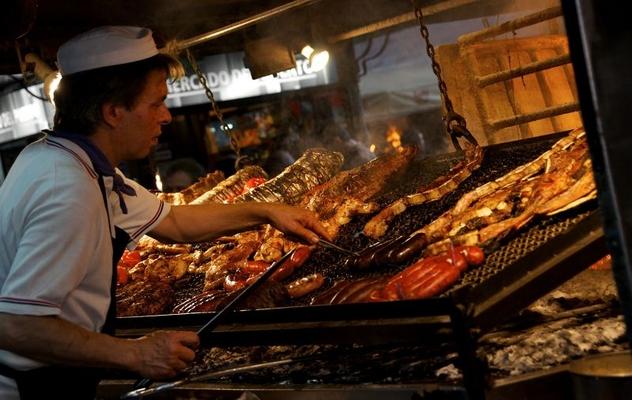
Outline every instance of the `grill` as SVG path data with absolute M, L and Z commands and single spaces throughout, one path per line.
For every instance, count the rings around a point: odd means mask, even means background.
M 596 202 L 591 202 L 549 218 L 535 219 L 519 232 L 497 244 L 495 249 L 486 249 L 487 258 L 483 265 L 467 271 L 456 285 L 440 296 L 429 299 L 366 304 L 347 304 L 308 306 L 308 300 L 297 300 L 283 307 L 239 311 L 232 314 L 225 323 L 203 337 L 203 341 L 219 346 L 294 345 L 335 345 L 338 353 L 352 346 L 366 346 L 364 358 L 376 353 L 370 347 L 392 344 L 403 347 L 380 353 L 387 357 L 391 355 L 406 367 L 406 353 L 416 356 L 409 366 L 413 373 L 437 384 L 437 377 L 429 377 L 428 372 L 458 356 L 459 365 L 463 373 L 463 384 L 470 394 L 482 394 L 483 370 L 476 356 L 475 338 L 506 320 L 543 295 L 601 258 L 607 253 Z M 552 146 L 563 134 L 486 147 L 483 164 L 456 190 L 439 201 L 412 208 L 395 218 L 385 238 L 408 234 L 433 220 L 450 207 L 465 193 L 535 158 Z M 399 182 L 395 182 L 378 201 L 385 205 L 442 175 L 459 159 L 456 153 L 416 162 Z M 121 336 L 135 336 L 160 328 L 196 328 L 204 324 L 214 313 L 193 313 L 119 318 L 117 334 Z M 343 260 L 329 249 L 318 249 L 300 271 L 304 275 L 319 271 L 327 275 L 330 281 L 314 297 L 340 279 L 356 279 L 367 276 L 396 273 L 398 268 L 355 275 L 341 268 Z M 359 233 L 370 216 L 355 219 L 341 230 L 338 243 L 354 250 L 359 250 L 371 244 L 369 239 Z M 177 299 L 184 299 L 201 291 L 202 279 L 192 278 L 177 289 Z M 440 354 L 423 356 L 421 348 L 407 347 L 431 344 L 441 349 Z M 304 374 L 313 376 L 309 367 Z
M 311 298 L 294 300 L 285 307 L 275 309 L 242 311 L 237 314 L 249 320 L 257 315 L 273 315 L 282 322 L 291 321 L 301 313 L 319 315 L 326 321 L 334 317 L 338 311 L 332 313 L 332 309 L 340 309 L 340 319 L 353 318 L 353 314 L 347 315 L 347 308 L 356 312 L 355 307 L 365 307 L 367 315 L 375 314 L 374 318 L 380 318 L 379 307 L 407 309 L 404 303 L 416 304 L 416 312 L 410 317 L 425 314 L 418 312 L 420 308 L 434 307 L 435 302 L 454 305 L 454 298 L 463 298 L 467 292 L 467 300 L 473 302 L 472 291 L 481 299 L 495 290 L 488 283 L 491 278 L 499 275 L 529 255 L 538 254 L 538 249 L 555 238 L 563 237 L 576 226 L 580 236 L 599 227 L 598 219 L 595 215 L 596 204 L 593 202 L 554 217 L 535 220 L 518 234 L 507 240 L 491 252 L 486 249 L 488 255 L 484 264 L 465 273 L 460 282 L 438 299 L 398 302 L 391 304 L 362 304 L 338 307 L 328 306 L 305 307 Z M 447 209 L 454 205 L 463 194 L 491 180 L 501 176 L 517 166 L 532 160 L 548 149 L 563 133 L 519 142 L 486 147 L 483 164 L 456 190 L 438 201 L 411 208 L 395 218 L 384 239 L 410 233 L 436 218 Z M 447 172 L 458 159 L 458 155 L 450 154 L 415 162 L 398 182 L 394 182 L 377 201 L 384 206 L 401 196 L 413 192 L 422 185 Z M 305 275 L 315 272 L 322 272 L 329 280 L 314 296 L 326 290 L 336 281 L 342 279 L 357 279 L 363 277 L 396 273 L 399 268 L 367 272 L 350 272 L 342 268 L 343 261 L 337 253 L 327 249 L 317 249 L 299 273 Z M 118 318 L 118 326 L 122 329 L 132 329 L 170 326 L 204 320 L 210 312 L 190 315 L 167 315 Z M 360 250 L 371 244 L 370 239 L 359 233 L 370 216 L 361 216 L 342 228 L 337 243 L 354 250 Z M 203 277 L 193 277 L 176 287 L 176 303 L 201 292 L 203 284 Z M 593 251 L 595 258 L 601 255 L 602 251 Z M 576 272 L 590 264 L 584 263 Z

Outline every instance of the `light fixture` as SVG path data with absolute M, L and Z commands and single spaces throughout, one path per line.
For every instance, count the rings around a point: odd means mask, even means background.
M 328 63 L 329 59 L 329 52 L 326 50 L 316 50 L 309 45 L 305 45 L 301 50 L 301 54 L 309 61 L 311 70 L 314 72 L 317 72 L 324 69 Z
M 252 79 L 255 79 L 290 69 L 295 67 L 296 61 L 293 52 L 284 44 L 276 38 L 272 37 L 261 38 L 263 39 L 249 40 L 245 45 L 245 63 L 251 74 Z
M 54 70 L 36 54 L 32 53 L 27 53 L 24 58 L 23 73 L 28 70 L 35 74 L 44 84 L 44 92 L 54 106 L 54 93 L 57 88 L 62 77 L 59 71 Z

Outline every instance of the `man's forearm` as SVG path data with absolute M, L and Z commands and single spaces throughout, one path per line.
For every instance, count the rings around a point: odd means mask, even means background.
M 268 222 L 265 217 L 265 203 L 242 203 L 237 205 L 213 204 L 182 206 L 173 206 L 169 214 L 152 234 L 163 240 L 167 239 L 176 242 L 194 242 L 211 240 L 221 236 L 227 235 L 252 228 L 261 224 Z
M 129 369 L 132 364 L 134 350 L 130 341 L 86 330 L 74 324 L 53 316 L 25 316 L 0 313 L 0 348 L 33 359 L 50 364 L 60 364 L 80 366 L 119 368 Z

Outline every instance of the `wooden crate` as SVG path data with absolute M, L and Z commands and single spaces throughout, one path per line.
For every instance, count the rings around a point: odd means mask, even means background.
M 582 125 L 581 118 L 578 112 L 559 115 L 501 129 L 495 129 L 490 125 L 494 121 L 543 110 L 548 107 L 577 102 L 577 93 L 572 66 L 567 64 L 492 84 L 481 88 L 476 82 L 477 78 L 483 76 L 568 54 L 568 45 L 565 36 L 554 35 L 504 40 L 492 40 L 462 46 L 454 45 L 441 46 L 437 48 L 437 53 L 449 93 L 456 111 L 462 114 L 468 122 L 468 128 L 483 142 L 496 143 L 526 138 L 574 128 Z

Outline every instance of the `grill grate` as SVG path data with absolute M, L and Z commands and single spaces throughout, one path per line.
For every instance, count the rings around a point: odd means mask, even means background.
M 462 195 L 489 181 L 500 177 L 518 166 L 534 159 L 549 149 L 562 135 L 557 134 L 548 137 L 514 143 L 491 146 L 486 148 L 481 167 L 460 185 L 456 190 L 437 201 L 410 208 L 395 218 L 383 240 L 402 235 L 407 235 L 432 221 L 455 204 Z M 518 234 L 493 250 L 485 248 L 487 256 L 484 265 L 466 272 L 458 283 L 442 296 L 445 296 L 465 286 L 474 287 L 482 283 L 528 253 L 532 252 L 547 241 L 559 235 L 586 217 L 595 206 L 595 202 L 554 217 L 535 220 Z M 405 265 L 384 270 L 372 271 L 350 272 L 341 267 L 345 259 L 331 249 L 317 248 L 305 265 L 289 279 L 296 279 L 315 272 L 323 273 L 328 279 L 321 289 L 303 299 L 291 300 L 288 306 L 307 306 L 311 299 L 329 288 L 334 282 L 344 279 L 357 279 L 370 276 L 391 275 L 403 269 Z M 374 200 L 384 206 L 405 195 L 413 193 L 421 186 L 427 184 L 448 171 L 461 157 L 454 153 L 427 159 L 415 161 L 403 176 L 389 185 L 382 196 Z M 357 217 L 341 229 L 337 243 L 352 250 L 359 251 L 376 242 L 360 233 L 371 215 Z M 203 277 L 192 277 L 187 280 L 179 283 L 176 288 L 175 304 L 201 292 L 203 287 Z M 172 312 L 168 307 L 166 314 Z M 201 244 L 204 248 L 209 244 Z
M 578 214 L 576 210 L 571 216 L 565 215 L 556 216 L 537 221 L 529 225 L 523 233 L 512 239 L 506 244 L 489 254 L 486 258 L 485 263 L 481 266 L 470 270 L 465 274 L 460 282 L 443 295 L 447 295 L 465 286 L 474 287 L 484 282 L 497 273 L 526 255 L 533 252 L 539 247 L 550 240 L 564 233 L 571 227 L 578 223 L 590 215 L 592 211 L 585 211 Z M 589 205 L 581 208 L 589 208 L 593 205 Z

